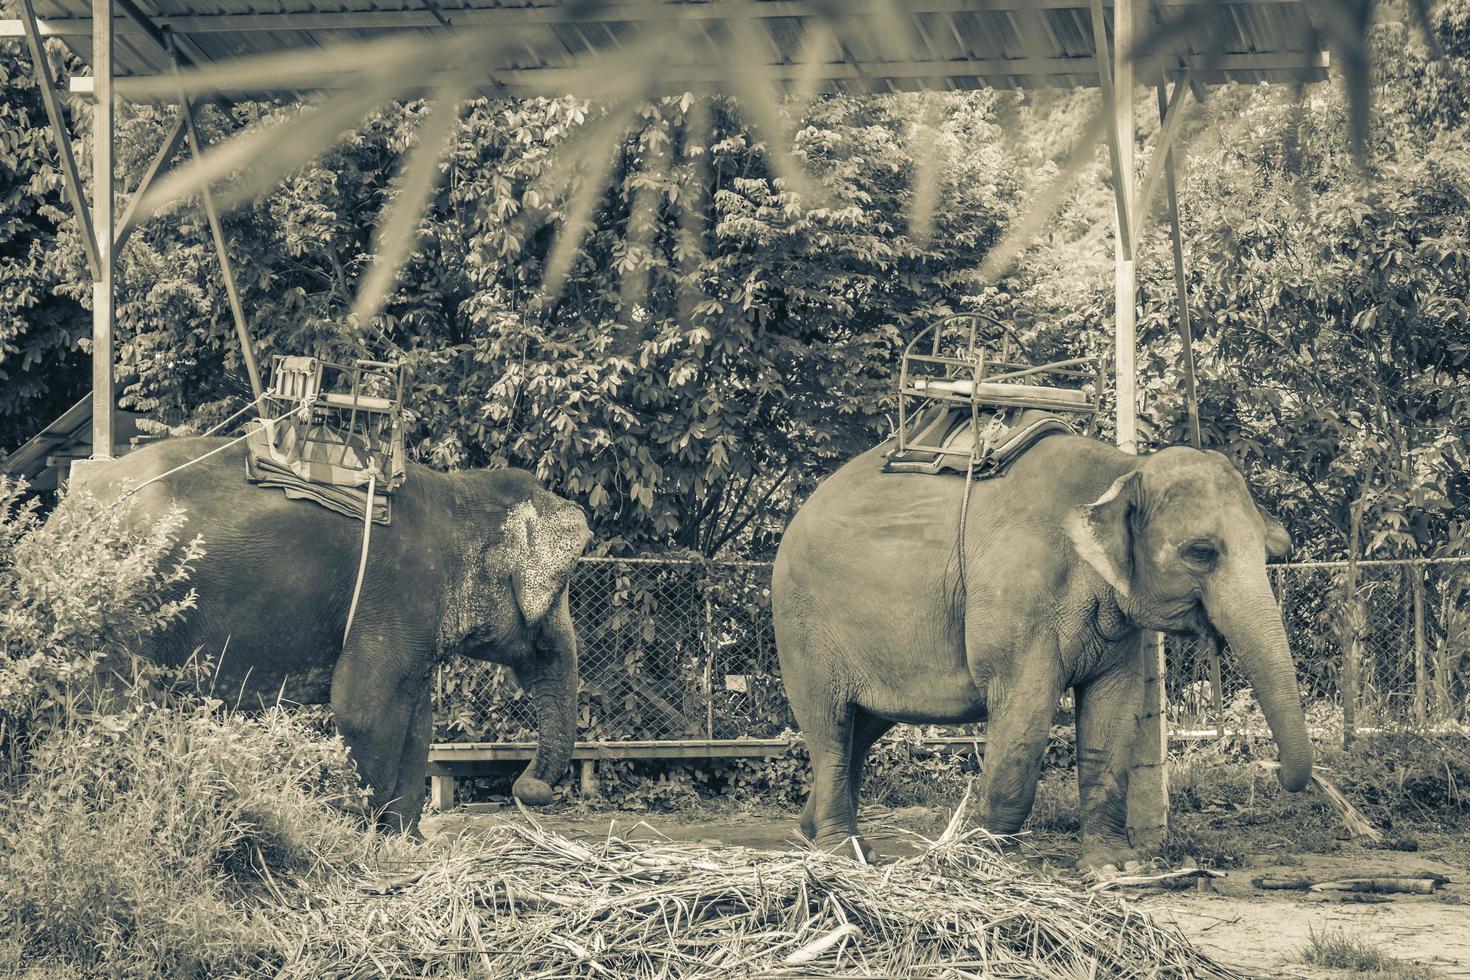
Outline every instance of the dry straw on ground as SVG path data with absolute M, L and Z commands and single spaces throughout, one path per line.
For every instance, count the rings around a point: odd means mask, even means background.
M 865 867 L 849 857 L 810 851 L 773 852 L 618 839 L 579 843 L 546 831 L 531 819 L 451 843 L 430 863 L 395 877 L 346 884 L 329 896 L 317 895 L 276 928 L 299 930 L 297 941 L 278 936 L 295 954 L 280 977 L 422 976 L 676 978 L 769 976 L 1036 977 L 1234 977 L 1232 973 L 1126 902 L 1043 877 L 1000 855 L 984 831 L 961 832 L 959 817 L 921 854 L 884 865 Z

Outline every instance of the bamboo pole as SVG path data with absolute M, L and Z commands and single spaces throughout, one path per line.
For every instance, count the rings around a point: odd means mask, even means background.
M 210 187 L 206 184 L 201 189 L 201 202 L 206 215 L 236 333 L 254 399 L 258 403 L 264 391 L 236 282 L 221 222 Z M 179 95 L 181 116 L 184 123 L 191 157 L 196 160 L 200 158 L 202 149 L 191 103 L 188 96 L 181 87 Z M 166 35 L 167 49 L 175 76 L 180 72 L 180 60 L 174 44 L 173 36 L 170 32 Z

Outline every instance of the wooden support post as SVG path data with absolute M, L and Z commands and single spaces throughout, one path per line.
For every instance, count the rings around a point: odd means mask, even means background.
M 1156 854 L 1162 852 L 1168 825 L 1167 739 L 1165 675 L 1166 666 L 1163 634 L 1144 630 L 1140 643 L 1144 679 L 1143 704 L 1139 713 L 1133 763 L 1129 776 L 1127 800 L 1127 825 L 1130 844 L 1145 854 Z
M 100 260 L 90 213 L 87 206 L 80 176 L 71 146 L 70 136 L 55 87 L 31 0 L 18 0 L 18 7 L 36 79 L 56 147 L 58 166 L 62 173 L 67 198 L 77 221 L 89 270 L 95 281 L 100 271 Z
M 1211 705 L 1215 720 L 1216 738 L 1223 738 L 1225 734 L 1225 724 L 1223 698 L 1223 686 L 1220 653 L 1220 643 L 1212 636 L 1205 639 L 1208 649 L 1208 658 L 1211 675 Z
M 1162 76 L 1158 84 L 1160 117 L 1161 125 L 1154 152 L 1134 210 L 1134 239 L 1141 239 L 1161 177 L 1167 175 L 1172 186 L 1174 175 L 1174 147 L 1183 117 L 1182 108 L 1188 88 L 1190 73 L 1187 69 L 1175 83 L 1172 95 L 1166 98 Z
M 253 400 L 260 401 L 264 391 L 230 259 L 221 221 L 208 183 L 201 187 L 201 201 L 207 218 L 238 340 L 251 387 Z M 191 156 L 197 160 L 201 155 L 202 150 L 190 100 L 181 86 L 179 94 L 181 114 L 186 127 Z M 167 37 L 167 47 L 176 76 L 181 66 L 171 33 Z
M 93 281 L 92 348 L 92 459 L 105 460 L 113 458 L 115 407 L 113 345 L 115 315 L 114 180 L 113 17 L 112 0 L 92 0 L 92 57 L 96 97 L 93 109 L 93 191 L 92 224 L 98 255 L 98 267 Z
M 1451 613 L 1454 605 L 1453 576 L 1441 573 L 1439 577 L 1439 619 L 1434 658 L 1435 711 L 1438 719 L 1455 719 L 1458 715 L 1453 697 L 1453 673 L 1451 667 L 1450 637 Z
M 1163 162 L 1167 207 L 1170 224 L 1177 307 L 1178 329 L 1181 341 L 1181 354 L 1190 442 L 1195 449 L 1203 448 L 1199 417 L 1191 320 L 1188 302 L 1188 286 L 1183 254 L 1182 237 L 1177 197 L 1177 183 L 1174 151 L 1170 147 Z M 1177 109 L 1177 105 L 1171 105 L 1166 96 L 1164 87 L 1161 83 L 1158 87 L 1158 97 L 1161 116 Z M 1176 86 L 1176 100 L 1183 85 L 1182 80 Z
M 435 774 L 430 776 L 430 803 L 432 808 L 438 812 L 443 813 L 451 811 L 454 807 L 456 785 L 454 775 L 447 775 Z
M 580 796 L 584 799 L 591 799 L 600 795 L 596 769 L 596 759 L 588 759 L 577 760 Z
M 1166 203 L 1170 229 L 1176 294 L 1177 326 L 1181 342 L 1181 366 L 1184 384 L 1189 442 L 1194 449 L 1202 449 L 1202 435 L 1199 416 L 1192 331 L 1177 193 L 1176 161 L 1172 134 L 1176 133 L 1184 94 L 1187 90 L 1188 72 L 1176 82 L 1172 98 L 1168 94 L 1162 81 L 1157 86 L 1158 107 L 1162 124 L 1159 149 L 1163 157 L 1152 162 L 1151 173 L 1138 209 L 1140 226 L 1146 216 L 1152 183 L 1162 173 L 1166 191 Z M 1221 646 L 1217 637 L 1211 635 L 1205 639 L 1211 678 L 1212 705 L 1218 737 L 1224 736 L 1224 709 L 1220 658 Z

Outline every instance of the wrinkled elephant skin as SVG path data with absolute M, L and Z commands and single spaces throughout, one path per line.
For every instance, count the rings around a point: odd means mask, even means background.
M 215 694 L 227 702 L 253 708 L 283 699 L 303 703 L 330 703 L 384 828 L 414 830 L 422 807 L 432 725 L 431 678 L 436 664 L 456 654 L 508 664 L 537 707 L 539 748 L 514 787 L 520 800 L 544 805 L 569 762 L 576 734 L 577 643 L 567 600 L 567 581 L 590 535 L 581 509 L 541 488 L 530 474 L 512 468 L 443 474 L 414 464 L 392 499 L 392 524 L 372 527 L 369 560 L 353 625 L 344 647 L 343 634 L 359 562 L 363 523 L 245 481 L 244 445 L 233 447 L 143 488 L 128 498 L 140 520 L 155 517 L 177 503 L 186 513 L 185 537 L 201 536 L 206 554 L 187 583 L 198 592 L 198 607 L 143 652 L 160 662 L 178 664 L 200 648 L 219 661 Z M 191 438 L 152 444 L 88 473 L 84 487 L 107 499 L 222 445 L 226 440 Z
M 1311 774 L 1312 758 L 1284 629 L 1266 577 L 1266 555 L 1284 553 L 1288 543 L 1279 524 L 1258 511 L 1241 476 L 1222 454 L 1177 447 L 1139 458 L 1082 436 L 1051 436 L 1031 448 L 1004 476 L 973 483 L 961 559 L 959 524 L 963 476 L 881 473 L 887 443 L 851 461 L 822 483 L 797 514 L 783 537 L 773 571 L 773 609 L 783 680 L 810 752 L 814 784 L 800 825 L 808 838 L 834 845 L 858 834 L 855 818 L 864 757 L 873 743 L 896 723 L 987 722 L 980 818 L 994 833 L 1014 833 L 1030 812 L 1057 700 L 1068 686 L 1075 692 L 1083 864 L 1120 866 L 1132 856 L 1125 825 L 1127 784 L 1142 694 L 1141 630 L 1215 631 L 1226 639 L 1246 670 L 1280 749 L 1282 785 L 1301 790 Z

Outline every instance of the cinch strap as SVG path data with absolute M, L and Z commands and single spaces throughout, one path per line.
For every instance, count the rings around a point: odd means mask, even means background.
M 344 650 L 351 630 L 367 565 L 371 528 L 376 479 L 376 472 L 370 472 L 368 481 L 360 560 L 351 602 L 342 641 Z

